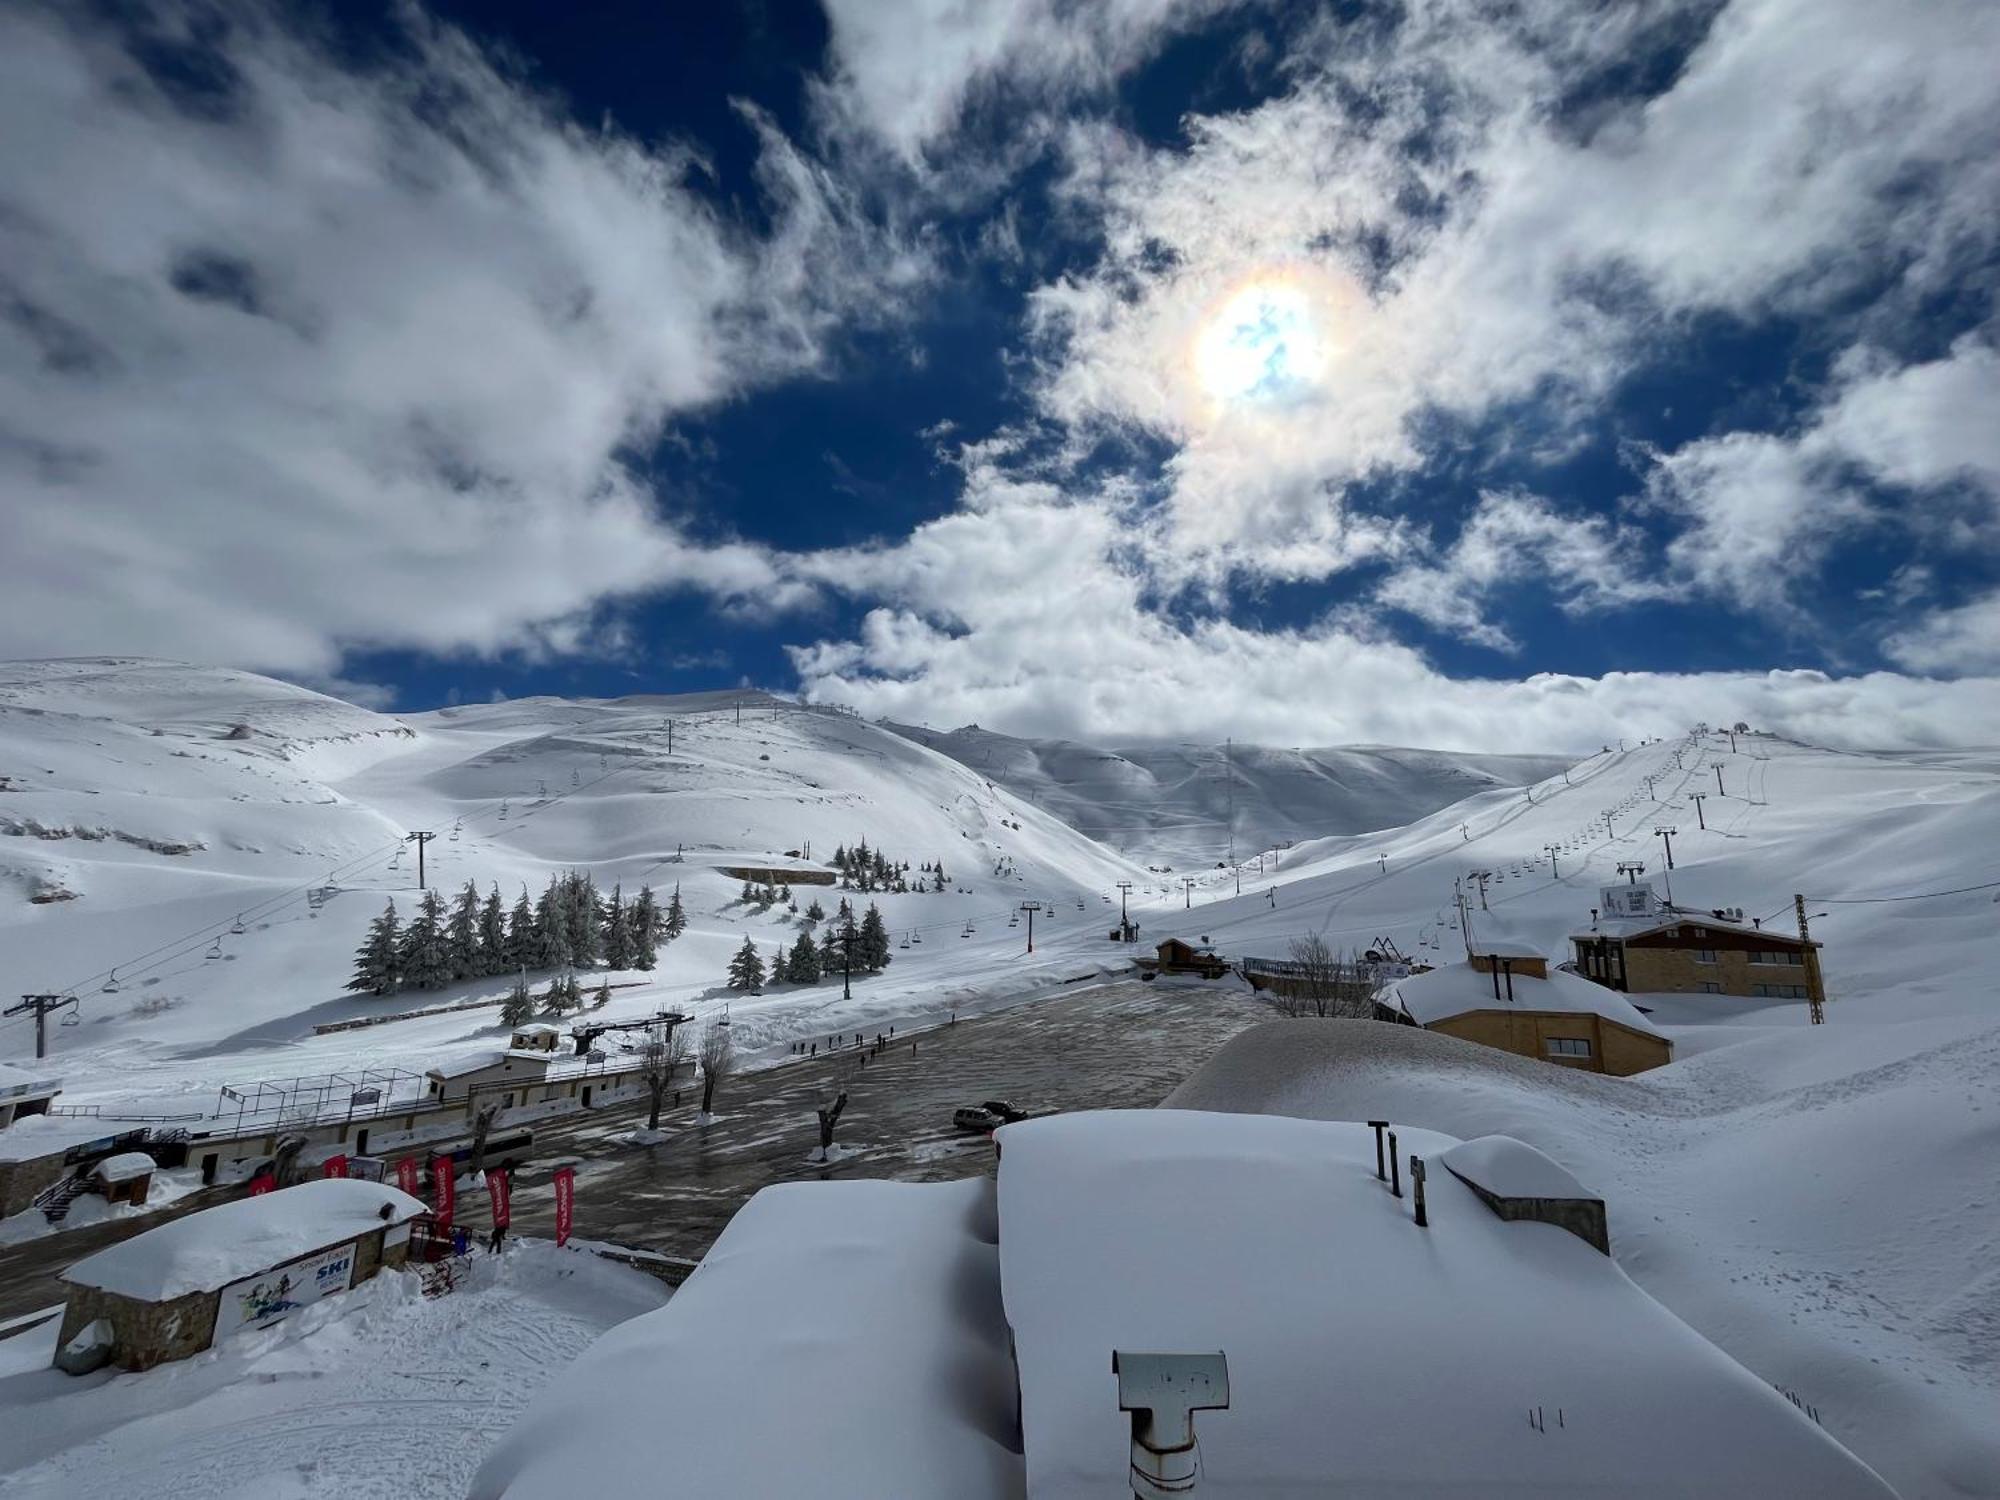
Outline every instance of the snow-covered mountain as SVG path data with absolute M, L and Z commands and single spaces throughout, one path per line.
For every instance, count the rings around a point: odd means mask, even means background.
M 904 725 L 886 726 L 952 758 L 1058 816 L 1092 838 L 1148 863 L 1191 869 L 1215 865 L 1233 847 L 1239 858 L 1300 840 L 1398 827 L 1480 792 L 1538 782 L 1572 763 L 1570 757 L 1472 754 L 1374 746 L 1289 749 L 1248 745 L 1136 744 L 1096 747 L 1068 741 L 1020 739 L 970 726 L 944 732 Z

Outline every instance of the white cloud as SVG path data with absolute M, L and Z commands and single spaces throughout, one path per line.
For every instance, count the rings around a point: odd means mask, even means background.
M 642 591 L 682 585 L 724 600 L 768 593 L 778 572 L 758 547 L 696 542 L 667 522 L 621 461 L 672 417 L 815 362 L 831 321 L 923 273 L 904 247 L 868 239 L 849 201 L 759 118 L 761 172 L 776 228 L 760 240 L 720 217 L 686 186 L 686 155 L 573 123 L 498 69 L 464 35 L 411 13 L 395 58 L 356 72 L 276 12 L 236 6 L 225 25 L 201 26 L 226 87 L 197 99 L 146 71 L 99 15 L 9 10 L 0 22 L 0 475 L 8 490 L 0 580 L 8 598 L 0 655 L 130 649 L 331 675 L 346 648 L 401 645 L 439 652 L 569 651 L 604 642 L 600 605 Z M 154 47 L 193 46 L 194 23 L 169 7 Z
M 1562 514 L 1540 497 L 1517 491 L 1484 493 L 1456 539 L 1437 561 L 1406 566 L 1390 574 L 1375 592 L 1376 602 L 1411 614 L 1439 628 L 1460 631 L 1468 640 L 1500 650 L 1517 649 L 1505 627 L 1487 618 L 1487 607 L 1499 594 L 1520 587 L 1552 596 L 1565 611 L 1578 614 L 1672 596 L 1672 587 L 1647 577 L 1640 537 L 1604 516 Z
M 1908 629 L 1890 636 L 1883 649 L 1890 659 L 1912 670 L 1942 676 L 1981 673 L 2000 678 L 2000 590 L 1995 590 L 1960 606 L 1927 614 Z

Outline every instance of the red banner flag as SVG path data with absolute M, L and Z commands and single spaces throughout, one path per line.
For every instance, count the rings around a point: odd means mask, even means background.
M 556 1241 L 559 1248 L 565 1245 L 570 1236 L 572 1227 L 575 1172 L 573 1168 L 565 1166 L 557 1170 L 554 1175 Z
M 262 1195 L 273 1191 L 276 1185 L 274 1174 L 268 1171 L 264 1171 L 256 1174 L 249 1183 L 249 1195 L 254 1196 Z
M 505 1229 L 510 1223 L 510 1197 L 508 1175 L 504 1167 L 487 1170 L 486 1179 L 492 1213 L 492 1224 L 495 1229 Z
M 434 1212 L 435 1221 L 441 1228 L 452 1224 L 455 1205 L 455 1160 L 447 1156 L 433 1157 L 432 1164 L 436 1197 Z
M 401 1190 L 414 1196 L 418 1194 L 420 1184 L 418 1165 L 413 1157 L 407 1156 L 398 1161 L 395 1168 L 398 1185 Z
M 323 1176 L 330 1179 L 335 1178 L 346 1179 L 349 1175 L 349 1163 L 347 1155 L 341 1154 L 327 1158 L 323 1168 Z

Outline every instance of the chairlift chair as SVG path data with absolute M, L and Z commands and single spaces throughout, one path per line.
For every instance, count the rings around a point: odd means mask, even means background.
M 120 989 L 117 979 L 116 969 L 114 969 L 101 989 L 100 993 L 107 994 L 117 994 Z
M 71 1008 L 60 1023 L 64 1027 L 80 1025 L 80 1017 L 75 1008 Z
M 222 957 L 222 945 L 220 937 L 216 937 L 205 956 L 208 959 L 216 959 Z
M 234 935 L 243 935 L 247 930 L 243 922 L 241 914 L 238 914 L 229 931 Z

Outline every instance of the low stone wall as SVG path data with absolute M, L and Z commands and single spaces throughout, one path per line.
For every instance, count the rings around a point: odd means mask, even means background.
M 1504 1197 L 1493 1193 L 1454 1169 L 1452 1173 L 1502 1219 L 1508 1221 L 1522 1220 L 1547 1223 L 1571 1232 L 1605 1255 L 1609 1256 L 1608 1225 L 1603 1199 L 1576 1198 Z
M 10 1216 L 29 1207 L 38 1193 L 67 1174 L 72 1168 L 63 1151 L 57 1151 L 48 1155 L 21 1160 L 0 1161 L 0 1217 Z
M 111 1325 L 115 1346 L 113 1361 L 130 1371 L 143 1371 L 161 1363 L 187 1358 L 208 1348 L 212 1342 L 220 1291 L 199 1291 L 165 1302 L 142 1301 L 91 1287 L 71 1286 L 57 1345 L 59 1349 L 93 1321 L 102 1318 Z
M 750 866 L 716 866 L 721 874 L 759 884 L 789 885 L 834 886 L 839 878 L 834 871 L 807 868 Z

